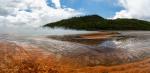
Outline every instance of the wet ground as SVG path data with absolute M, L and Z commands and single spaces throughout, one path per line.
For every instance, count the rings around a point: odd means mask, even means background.
M 98 36 L 96 32 L 96 34 L 75 35 L 55 36 L 31 36 L 33 37 L 27 36 L 15 36 L 7 34 L 4 34 L 0 35 L 0 59 L 1 57 L 0 64 L 0 72 L 3 73 L 21 73 L 19 72 L 26 73 L 30 73 L 28 72 L 37 73 L 82 73 L 80 72 L 87 73 L 115 73 L 119 72 L 124 73 L 136 73 L 134 72 L 144 73 L 148 72 L 149 73 L 150 63 L 149 56 L 150 58 L 150 40 L 149 36 L 150 32 L 141 32 L 140 34 L 136 32 L 132 32 L 131 34 L 127 32 L 121 32 L 121 34 L 117 33 L 108 32 L 110 33 L 105 32 L 105 34 L 100 32 L 98 32 Z

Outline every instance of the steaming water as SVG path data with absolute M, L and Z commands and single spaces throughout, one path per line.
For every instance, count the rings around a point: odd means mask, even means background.
M 145 39 L 133 38 L 129 38 L 127 39 L 123 40 L 125 39 L 121 40 L 117 40 L 113 39 L 115 40 L 110 40 L 106 41 L 99 45 L 102 47 L 109 48 L 118 48 L 131 49 L 137 49 L 146 48 L 150 48 L 150 39 Z
M 148 31 L 121 31 L 123 32 L 118 31 L 120 32 L 122 36 L 127 36 L 127 38 L 121 38 L 123 39 L 117 38 L 111 40 L 105 41 L 101 44 L 98 46 L 109 48 L 117 48 L 132 49 L 137 49 L 146 48 L 150 48 L 150 32 Z
M 33 37 L 32 36 L 38 37 L 39 36 L 56 35 L 63 35 L 78 34 L 82 34 L 95 32 L 97 31 L 82 31 L 72 30 L 60 28 L 38 28 L 22 27 L 1 27 L 0 32 L 0 40 L 4 40 L 22 42 L 31 42 L 32 44 L 31 38 L 33 41 Z M 136 51 L 138 49 L 150 49 L 150 32 L 148 31 L 116 31 L 119 32 L 121 36 L 128 36 L 126 37 L 128 38 L 124 37 L 121 40 L 120 37 L 114 37 L 114 38 L 110 40 L 102 41 L 104 42 L 97 45 L 99 46 L 93 46 L 85 45 L 91 47 L 109 48 L 115 49 L 120 48 L 128 50 L 134 50 Z M 22 37 L 24 36 L 29 36 L 27 37 Z M 40 45 L 45 45 L 41 43 Z M 47 43 L 46 47 L 48 45 Z M 69 46 L 72 47 L 72 45 Z M 38 39 L 40 39 L 39 37 Z M 54 41 L 53 43 L 55 43 Z M 65 44 L 64 46 L 66 46 Z
M 80 34 L 89 33 L 93 33 L 90 31 L 83 31 L 71 30 L 59 28 L 52 29 L 46 28 L 30 28 L 26 27 L 20 28 L 22 27 L 8 28 L 9 27 L 5 28 L 0 27 L 3 29 L 0 29 L 0 41 L 6 41 L 15 43 L 19 45 L 23 44 L 35 46 L 46 50 L 47 51 L 59 56 L 60 58 L 60 54 L 63 59 L 65 57 L 70 58 L 77 63 L 86 65 L 91 64 L 95 66 L 101 64 L 106 65 L 106 64 L 110 65 L 115 64 L 119 64 L 123 63 L 130 62 L 141 59 L 146 57 L 150 57 L 150 32 L 148 31 L 116 31 L 121 33 L 120 36 L 127 36 L 125 37 L 117 37 L 117 36 L 109 40 L 104 41 L 94 46 L 76 43 L 63 41 L 45 38 L 46 37 L 40 37 L 38 36 L 57 35 Z M 83 62 L 84 60 L 84 64 Z

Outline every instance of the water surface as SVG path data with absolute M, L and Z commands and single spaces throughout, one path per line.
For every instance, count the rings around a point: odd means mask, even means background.
M 118 35 L 116 35 L 109 39 L 101 41 L 95 45 L 89 45 L 75 42 L 71 41 L 64 41 L 45 37 L 48 36 L 57 35 L 58 37 L 64 35 L 84 34 L 89 33 L 94 33 L 97 31 L 84 31 L 70 30 L 66 30 L 61 28 L 51 29 L 45 28 L 47 29 L 39 28 L 40 29 L 36 28 L 32 29 L 33 28 L 21 28 L 23 29 L 17 28 L 10 29 L 6 28 L 6 29 L 0 32 L 0 41 L 5 42 L 5 41 L 15 43 L 19 45 L 22 44 L 35 46 L 39 48 L 41 48 L 50 53 L 54 54 L 58 59 L 58 61 L 70 63 L 74 63 L 76 66 L 77 67 L 86 66 L 90 66 L 107 65 L 107 66 L 111 65 L 115 65 L 128 63 L 137 61 L 145 59 L 150 57 L 150 32 L 148 31 L 115 31 L 121 33 Z

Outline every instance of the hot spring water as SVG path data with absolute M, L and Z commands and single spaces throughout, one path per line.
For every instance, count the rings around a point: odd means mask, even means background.
M 74 61 L 80 64 L 84 62 L 85 65 L 90 64 L 95 65 L 93 66 L 100 64 L 106 65 L 119 64 L 130 62 L 132 62 L 146 57 L 150 57 L 150 32 L 141 31 L 141 32 L 132 31 L 132 33 L 128 32 L 123 32 L 117 31 L 119 32 L 124 36 L 133 36 L 128 38 L 123 38 L 121 39 L 118 37 L 113 38 L 110 40 L 103 41 L 103 42 L 99 44 L 94 46 L 81 44 L 77 43 L 63 41 L 51 39 L 43 37 L 38 37 L 38 36 L 57 35 L 79 34 L 88 33 L 92 33 L 93 31 L 92 32 L 88 31 L 67 30 L 66 29 L 58 28 L 54 29 L 42 28 L 16 28 L 12 29 L 6 28 L 0 32 L 0 40 L 2 41 L 6 41 L 13 42 L 19 45 L 22 43 L 28 45 L 32 45 L 46 50 L 56 55 L 56 56 L 58 55 L 59 57 L 66 58 L 64 57 L 70 58 Z
M 150 48 L 150 39 L 146 39 L 134 38 L 128 38 L 126 39 L 122 39 L 118 40 L 114 39 L 105 41 L 99 45 L 100 47 L 109 48 L 116 48 L 129 49 L 139 49 Z

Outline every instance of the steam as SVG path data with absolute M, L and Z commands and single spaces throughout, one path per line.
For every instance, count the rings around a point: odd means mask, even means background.
M 41 28 L 37 27 L 39 28 L 27 27 L 12 27 L 14 28 L 10 27 L 0 27 L 0 36 L 7 35 L 11 35 L 11 37 L 14 36 L 42 36 L 57 35 L 64 35 L 79 34 L 92 33 L 92 30 L 91 32 L 89 31 L 81 31 L 68 29 L 60 28 Z

